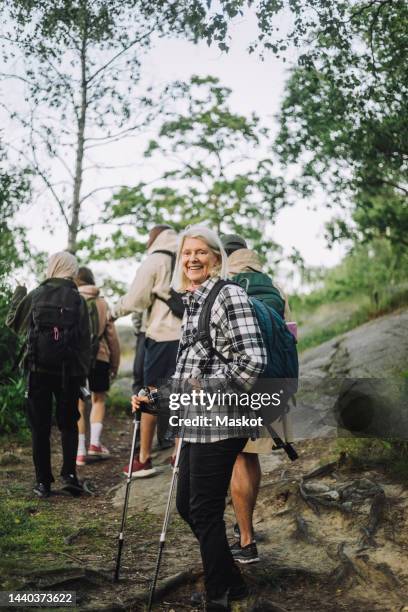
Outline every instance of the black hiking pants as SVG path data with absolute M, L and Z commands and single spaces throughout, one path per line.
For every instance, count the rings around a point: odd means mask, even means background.
M 247 438 L 232 438 L 210 443 L 183 443 L 180 455 L 179 470 L 176 504 L 179 514 L 189 525 L 199 542 L 204 572 L 206 595 L 209 600 L 221 598 L 230 587 L 243 585 L 243 580 L 239 571 L 234 562 L 227 539 L 224 518 L 225 502 L 235 460 L 247 442 Z
M 56 412 L 56 421 L 61 434 L 61 438 L 63 457 L 63 462 L 61 470 L 61 476 L 66 476 L 70 474 L 76 474 L 76 458 L 78 443 L 78 427 L 77 422 L 80 416 L 78 409 L 78 403 L 81 379 L 77 377 L 66 378 L 64 390 L 62 376 L 35 372 L 31 372 L 29 376 L 28 389 L 28 417 L 32 433 L 32 450 L 37 482 L 48 484 L 54 482 L 51 466 L 51 454 L 50 439 L 52 416 L 53 398 L 55 398 Z
M 167 383 L 169 379 L 175 372 L 179 341 L 168 341 L 158 342 L 146 336 L 144 346 L 145 350 L 144 357 L 144 369 L 143 373 L 144 385 L 160 387 Z M 165 402 L 161 402 L 160 410 L 157 419 L 157 437 L 160 448 L 168 448 L 174 445 L 166 437 L 169 431 L 169 423 L 170 411 Z
M 145 348 L 145 333 L 141 331 L 138 335 L 138 339 L 136 345 L 135 355 L 133 365 L 133 375 L 132 388 L 133 394 L 137 395 L 144 385 L 144 370 Z

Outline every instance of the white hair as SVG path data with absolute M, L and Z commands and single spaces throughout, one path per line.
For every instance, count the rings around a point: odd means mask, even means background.
M 180 234 L 176 256 L 176 261 L 173 275 L 171 285 L 176 291 L 183 292 L 185 291 L 190 282 L 184 274 L 182 262 L 182 251 L 184 243 L 187 238 L 194 238 L 203 240 L 212 252 L 219 257 L 219 262 L 210 273 L 212 277 L 216 276 L 225 280 L 228 278 L 227 269 L 227 256 L 220 239 L 216 232 L 205 226 L 196 225 L 189 227 Z

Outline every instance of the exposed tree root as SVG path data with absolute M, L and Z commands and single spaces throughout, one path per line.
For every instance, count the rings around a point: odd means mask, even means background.
M 337 556 L 340 560 L 340 563 L 335 569 L 332 573 L 331 578 L 336 586 L 344 583 L 348 581 L 354 582 L 354 578 L 357 577 L 365 581 L 365 579 L 363 575 L 350 558 L 344 551 L 346 545 L 346 541 L 339 544 L 337 551 Z
M 40 570 L 27 573 L 27 578 L 24 582 L 26 587 L 35 587 L 39 589 L 59 586 L 74 582 L 84 582 L 90 584 L 99 586 L 113 581 L 113 571 L 112 573 L 94 568 L 71 566 L 66 567 L 61 567 L 48 570 Z M 24 576 L 24 572 L 20 575 Z
M 386 506 L 386 497 L 384 491 L 380 491 L 373 499 L 367 526 L 361 529 L 363 535 L 362 536 L 359 543 L 360 550 L 370 547 L 379 547 L 373 538 L 384 515 Z
M 260 597 L 249 610 L 249 612 L 287 612 L 287 610 L 279 605 L 270 600 L 265 599 Z

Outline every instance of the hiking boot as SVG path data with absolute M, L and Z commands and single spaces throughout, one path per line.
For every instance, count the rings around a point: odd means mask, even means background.
M 148 477 L 156 473 L 156 469 L 152 465 L 151 457 L 143 463 L 139 461 L 139 456 L 133 460 L 132 472 L 131 476 L 137 478 L 141 478 Z M 129 464 L 123 468 L 123 473 L 128 477 Z
M 244 599 L 249 596 L 250 593 L 248 588 L 246 584 L 243 581 L 243 583 L 239 585 L 231 586 L 228 593 L 228 601 L 238 601 Z
M 237 601 L 246 598 L 249 594 L 249 590 L 245 583 L 239 585 L 231 586 L 228 592 L 228 601 Z M 201 591 L 197 591 L 192 593 L 190 600 L 190 603 L 195 606 L 199 606 L 205 604 L 205 593 Z
M 205 603 L 205 612 L 230 612 L 231 610 L 229 604 L 225 605 L 222 603 L 218 601 L 207 600 Z
M 70 475 L 62 476 L 61 481 L 62 479 L 62 485 L 61 490 L 69 492 L 72 496 L 77 496 L 81 495 L 84 491 L 82 484 L 78 480 L 75 474 L 68 474 Z
M 255 541 L 246 546 L 242 547 L 241 546 L 239 541 L 238 541 L 232 545 L 230 549 L 233 557 L 235 561 L 244 564 L 248 564 L 258 562 L 260 561 L 258 554 L 257 547 Z
M 102 444 L 97 446 L 91 444 L 88 449 L 88 455 L 96 457 L 106 458 L 110 457 L 110 451 L 103 445 Z
M 76 460 L 76 465 L 79 466 L 85 466 L 86 464 L 86 455 L 77 455 Z
M 190 601 L 191 605 L 196 606 L 200 606 L 204 605 L 205 601 L 205 596 L 204 592 L 200 591 L 197 591 L 193 592 L 190 598 Z
M 47 498 L 50 496 L 51 490 L 50 484 L 42 483 L 43 482 L 38 482 L 33 489 L 33 492 L 40 498 Z

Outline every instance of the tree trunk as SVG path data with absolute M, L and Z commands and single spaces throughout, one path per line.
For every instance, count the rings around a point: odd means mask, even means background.
M 87 91 L 88 85 L 86 77 L 86 35 L 84 34 L 81 50 L 81 102 L 78 121 L 77 141 L 75 171 L 71 217 L 68 234 L 68 243 L 67 250 L 73 253 L 77 251 L 77 239 L 79 224 L 80 204 L 81 206 L 80 197 L 83 174 L 83 165 L 87 103 Z

